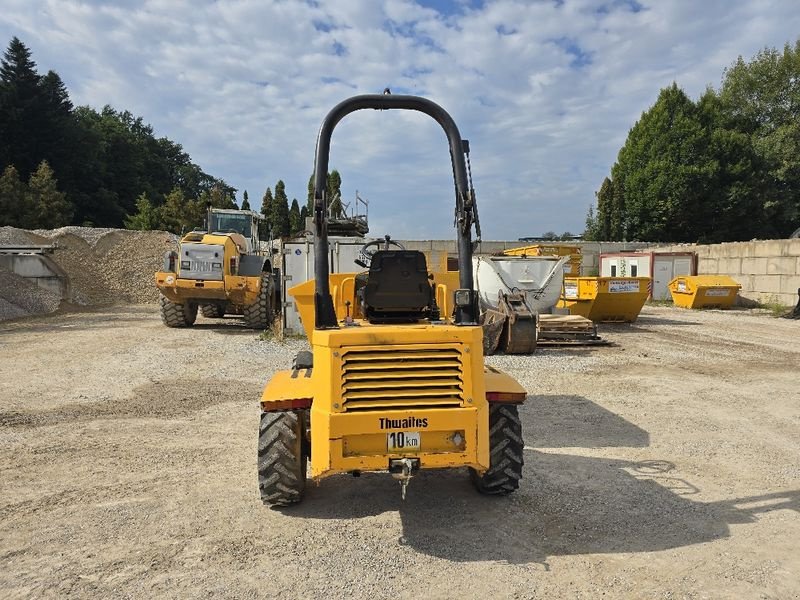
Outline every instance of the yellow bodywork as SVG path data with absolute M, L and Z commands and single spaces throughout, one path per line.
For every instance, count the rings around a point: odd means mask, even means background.
M 728 275 L 698 275 L 696 276 L 680 276 L 675 278 L 668 284 L 674 304 L 679 307 L 696 309 L 705 308 L 730 308 L 734 303 L 741 285 Z
M 262 409 L 268 411 L 310 406 L 311 477 L 320 478 L 342 472 L 386 470 L 390 459 L 407 457 L 419 458 L 421 468 L 436 468 L 470 466 L 482 473 L 489 467 L 489 448 L 487 382 L 492 392 L 504 393 L 502 401 L 521 403 L 526 392 L 512 377 L 483 365 L 482 332 L 480 326 L 457 326 L 449 323 L 371 324 L 357 317 L 351 325 L 341 322 L 356 309 L 354 286 L 354 274 L 331 274 L 330 285 L 336 313 L 341 323 L 340 329 L 313 330 L 313 280 L 290 288 L 312 347 L 314 368 L 277 372 L 266 387 L 261 398 Z M 452 312 L 452 292 L 457 285 L 457 273 L 435 273 L 437 300 L 444 316 Z M 419 432 L 419 448 L 389 451 L 389 435 L 393 432 Z
M 239 260 L 245 248 L 245 239 L 239 234 L 224 235 L 189 233 L 181 240 L 181 244 L 190 244 L 219 245 L 224 247 L 223 280 L 209 280 L 181 278 L 176 272 L 159 271 L 155 273 L 155 282 L 157 287 L 166 298 L 172 302 L 182 304 L 188 301 L 206 301 L 210 300 L 225 301 L 242 306 L 253 304 L 257 300 L 261 284 L 261 276 L 238 276 L 230 273 L 231 259 Z
M 562 296 L 557 306 L 569 309 L 570 314 L 583 316 L 595 322 L 632 322 L 636 320 L 649 295 L 650 277 L 565 277 Z

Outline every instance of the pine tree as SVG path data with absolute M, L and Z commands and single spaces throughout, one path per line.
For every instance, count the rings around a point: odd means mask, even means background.
M 295 198 L 292 202 L 289 211 L 289 223 L 290 235 L 293 235 L 302 230 L 304 225 L 304 222 L 301 217 L 301 213 L 297 199 Z
M 137 213 L 125 219 L 125 228 L 135 230 L 154 230 L 162 227 L 160 211 L 158 207 L 154 207 L 150 200 L 147 197 L 146 193 L 143 192 L 137 199 L 136 205 L 137 207 Z
M 274 237 L 286 237 L 290 235 L 289 209 L 288 200 L 285 190 L 285 183 L 280 179 L 275 186 L 275 196 L 272 205 L 271 217 L 272 223 L 272 233 Z
M 51 229 L 64 226 L 70 223 L 73 213 L 73 207 L 66 199 L 65 194 L 57 190 L 57 183 L 52 170 L 46 161 L 42 161 L 36 171 L 31 176 L 28 183 L 29 206 L 34 207 L 36 218 L 36 226 L 40 228 Z
M 14 166 L 8 165 L 0 178 L 0 226 L 11 226 L 25 228 L 31 228 L 35 226 L 35 207 L 30 204 L 30 198 L 26 192 L 26 186 L 20 179 L 19 174 Z
M 241 206 L 241 210 L 251 210 L 248 194 L 247 190 L 244 190 L 243 195 L 242 205 Z
M 303 229 L 305 226 L 306 220 L 309 216 L 309 212 L 307 206 L 304 205 L 300 210 L 300 216 Z
M 13 37 L 0 62 L 0 160 L 0 164 L 15 164 L 22 178 L 27 178 L 35 169 L 42 158 L 36 150 L 42 128 L 42 122 L 40 117 L 41 101 L 40 77 L 36 70 L 36 63 L 32 60 L 30 51 L 17 37 Z
M 341 177 L 338 171 L 335 169 L 327 175 L 327 199 L 329 207 L 329 215 L 333 218 L 344 218 L 343 209 L 341 199 Z
M 309 179 L 307 187 L 307 204 L 306 204 L 308 215 L 310 216 L 314 214 L 314 175 L 313 172 Z

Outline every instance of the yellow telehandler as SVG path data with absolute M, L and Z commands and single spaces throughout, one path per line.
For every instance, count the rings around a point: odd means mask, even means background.
M 178 252 L 166 252 L 162 270 L 155 274 L 156 285 L 160 292 L 160 309 L 162 321 L 167 327 L 187 327 L 194 324 L 199 307 L 204 317 L 221 318 L 227 313 L 243 315 L 246 326 L 257 329 L 265 329 L 271 324 L 276 304 L 276 286 L 271 261 L 261 252 L 258 233 L 258 226 L 263 217 L 253 211 L 209 208 L 206 230 L 193 230 L 181 239 Z
M 298 353 L 292 368 L 275 374 L 262 393 L 257 465 L 260 494 L 264 504 L 283 506 L 299 502 L 303 498 L 310 458 L 310 475 L 314 480 L 340 473 L 387 470 L 401 481 L 403 498 L 409 481 L 418 469 L 468 467 L 477 490 L 489 494 L 508 494 L 518 488 L 523 466 L 523 436 L 517 408 L 526 398 L 526 390 L 508 375 L 484 365 L 477 298 L 473 283 L 471 230 L 474 223 L 479 233 L 474 191 L 466 173 L 469 148 L 450 115 L 443 108 L 426 98 L 385 94 L 356 96 L 337 104 L 323 120 L 317 143 L 314 177 L 314 279 L 286 290 L 296 301 L 312 350 Z M 406 250 L 390 239 L 365 245 L 362 254 L 369 262 L 368 270 L 360 273 L 329 273 L 326 179 L 332 130 L 343 117 L 361 109 L 405 109 L 426 113 L 438 122 L 448 138 L 456 191 L 458 272 L 430 272 L 424 253 Z

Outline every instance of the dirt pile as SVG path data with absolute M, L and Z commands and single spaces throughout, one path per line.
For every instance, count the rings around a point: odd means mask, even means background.
M 99 305 L 121 303 L 148 303 L 157 301 L 158 295 L 153 278 L 154 273 L 161 268 L 165 251 L 177 248 L 178 237 L 171 233 L 160 231 L 133 231 L 117 229 L 78 227 L 65 227 L 53 230 L 39 230 L 29 231 L 3 226 L 0 230 L 0 245 L 23 244 L 52 244 L 57 248 L 49 257 L 66 272 L 69 282 L 68 302 L 84 305 Z

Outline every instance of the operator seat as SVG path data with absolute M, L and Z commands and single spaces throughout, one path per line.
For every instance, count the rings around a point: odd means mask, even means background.
M 363 289 L 363 303 L 367 320 L 372 323 L 403 322 L 412 322 L 428 317 L 433 301 L 433 295 L 428 273 L 425 256 L 422 252 L 405 250 L 379 250 L 372 257 L 366 285 Z

